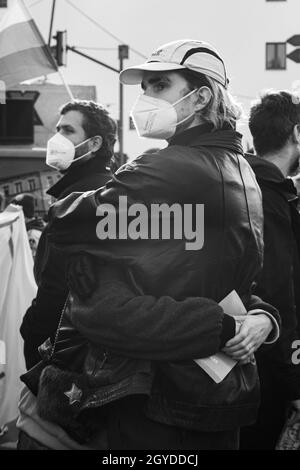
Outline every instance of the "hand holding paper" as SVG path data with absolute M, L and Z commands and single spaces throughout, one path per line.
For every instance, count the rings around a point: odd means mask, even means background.
M 266 315 L 249 315 L 245 318 L 245 322 L 242 324 L 238 333 L 235 337 L 228 341 L 222 351 L 227 354 L 233 359 L 240 361 L 247 360 L 260 346 L 266 339 L 272 328 L 271 320 Z
M 217 383 L 221 382 L 225 378 L 235 365 L 236 365 L 237 361 L 222 352 L 221 352 L 207 358 L 201 359 L 195 359 L 195 362 L 204 370 L 208 373 L 213 380 Z M 234 290 L 228 294 L 219 304 L 223 309 L 225 313 L 235 317 L 237 321 L 241 320 L 248 314 L 240 298 Z

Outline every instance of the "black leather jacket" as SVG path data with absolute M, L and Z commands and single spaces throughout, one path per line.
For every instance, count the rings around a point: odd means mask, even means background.
M 276 310 L 251 295 L 251 287 L 261 269 L 263 248 L 262 233 L 263 226 L 261 194 L 251 168 L 243 157 L 240 135 L 232 130 L 211 131 L 206 125 L 189 130 L 174 138 L 166 149 L 150 155 L 143 155 L 121 169 L 103 190 L 81 195 L 73 194 L 56 204 L 52 212 L 52 240 L 71 253 L 81 251 L 93 254 L 98 261 L 108 263 L 107 269 L 100 266 L 100 279 L 98 287 L 91 297 L 83 303 L 73 292 L 73 300 L 69 314 L 73 325 L 91 342 L 86 362 L 88 369 L 106 388 L 99 387 L 94 396 L 86 397 L 82 407 L 105 405 L 104 395 L 114 400 L 131 392 L 123 380 L 144 373 L 152 379 L 145 384 L 143 392 L 149 395 L 145 411 L 152 419 L 172 425 L 207 431 L 232 429 L 252 422 L 255 418 L 259 397 L 259 383 L 255 365 L 236 366 L 222 382 L 217 384 L 200 368 L 194 363 L 193 359 L 216 353 L 234 333 L 232 319 L 216 304 L 235 288 L 248 310 L 261 307 L 276 315 Z M 99 204 L 110 203 L 116 208 L 120 194 L 128 196 L 128 204 L 141 201 L 148 207 L 154 203 L 204 204 L 204 246 L 195 252 L 186 250 L 184 239 L 158 240 L 111 240 L 99 242 L 96 235 L 96 209 Z M 125 274 L 124 278 L 117 277 L 122 270 Z M 127 367 L 131 360 L 132 368 Z

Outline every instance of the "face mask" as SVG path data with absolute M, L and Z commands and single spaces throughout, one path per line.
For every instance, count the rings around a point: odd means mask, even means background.
M 195 113 L 191 114 L 179 122 L 177 122 L 177 114 L 174 106 L 199 90 L 194 90 L 189 93 L 172 104 L 164 100 L 144 95 L 139 96 L 131 112 L 131 116 L 134 122 L 137 132 L 140 137 L 147 137 L 161 139 L 168 139 L 175 134 L 176 127 L 191 118 Z
M 73 162 L 81 159 L 92 152 L 90 151 L 79 157 L 74 160 L 75 154 L 76 149 L 82 145 L 90 140 L 90 138 L 81 143 L 76 146 L 68 139 L 61 134 L 57 132 L 53 137 L 48 140 L 47 147 L 46 164 L 60 171 L 68 169 Z

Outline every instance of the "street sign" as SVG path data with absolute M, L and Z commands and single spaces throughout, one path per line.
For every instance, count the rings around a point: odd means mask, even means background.
M 291 53 L 287 54 L 287 57 L 297 63 L 300 63 L 300 48 L 296 48 L 298 49 L 293 50 Z
M 298 35 L 295 35 L 288 39 L 287 42 L 288 43 L 296 47 L 296 46 L 300 46 L 300 34 L 296 34 Z

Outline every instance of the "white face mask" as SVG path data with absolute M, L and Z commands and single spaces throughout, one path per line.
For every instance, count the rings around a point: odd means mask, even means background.
M 199 90 L 195 89 L 174 103 L 172 104 L 162 99 L 154 98 L 144 94 L 139 96 L 130 113 L 139 136 L 160 139 L 168 139 L 175 134 L 176 127 L 191 118 L 196 113 L 194 112 L 179 122 L 177 122 L 177 114 L 174 106 Z
M 90 151 L 79 157 L 74 160 L 75 154 L 76 149 L 91 139 L 92 138 L 87 139 L 81 143 L 76 146 L 68 139 L 61 134 L 57 132 L 53 137 L 49 139 L 47 145 L 46 164 L 60 171 L 68 169 L 73 162 L 81 159 L 92 152 Z

